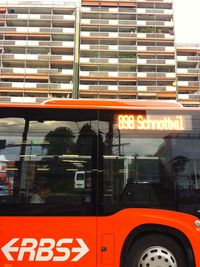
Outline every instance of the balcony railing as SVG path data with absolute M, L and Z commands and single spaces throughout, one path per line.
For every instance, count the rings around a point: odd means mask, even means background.
M 200 84 L 200 81 L 178 81 L 178 86 L 183 87 L 195 87 L 199 88 Z
M 81 50 L 106 50 L 111 52 L 116 51 L 120 51 L 118 50 L 125 51 L 132 51 L 130 52 L 136 51 L 136 46 L 134 45 L 130 46 L 126 45 L 122 46 L 123 45 L 89 45 L 81 44 L 80 47 Z
M 116 20 L 100 19 L 82 19 L 81 22 L 82 25 L 122 25 L 126 26 L 127 25 L 132 26 L 136 26 L 136 21 L 132 20 Z
M 200 68 L 178 68 L 177 70 L 177 74 L 187 75 L 194 74 L 192 75 L 196 76 L 200 74 Z
M 121 77 L 132 78 L 136 78 L 137 74 L 133 72 L 119 72 L 115 71 L 117 72 L 109 71 L 80 71 L 80 76 L 85 77 L 89 77 L 87 78 L 92 77 L 102 78 L 109 77 L 119 77 L 117 78 Z
M 116 85 L 86 85 L 80 84 L 80 90 L 92 90 L 99 91 L 103 90 L 110 91 L 136 91 L 137 89 L 137 87 L 135 86 L 130 86 L 126 85 L 128 86 Z
M 68 89 L 72 90 L 73 86 L 72 84 L 68 83 L 45 83 L 25 82 L 1 82 L 0 84 L 0 88 L 3 89 L 11 88 L 16 89 L 24 88 L 35 89 L 40 89 L 57 90 L 68 90 Z
M 115 64 L 122 63 L 135 64 L 136 62 L 136 58 L 95 58 L 87 57 L 89 58 L 81 57 L 80 59 L 80 63 L 83 64 L 91 63 L 104 64 Z
M 176 76 L 176 74 L 172 72 L 167 73 L 165 72 L 137 72 L 137 77 L 140 78 L 166 78 L 174 80 Z

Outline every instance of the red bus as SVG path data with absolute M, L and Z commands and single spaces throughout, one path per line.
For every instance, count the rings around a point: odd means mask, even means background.
M 0 267 L 52 267 L 61 266 L 116 267 L 200 267 L 200 177 L 200 108 L 184 108 L 177 103 L 122 100 L 55 100 L 46 101 L 42 104 L 0 104 L 0 157 L 4 173 L 0 186 Z

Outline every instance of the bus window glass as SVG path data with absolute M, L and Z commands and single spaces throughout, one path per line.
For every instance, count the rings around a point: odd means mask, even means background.
M 96 202 L 95 181 L 94 183 L 96 172 L 91 171 L 96 169 L 97 159 L 97 119 L 96 112 L 61 110 L 42 110 L 27 110 L 25 119 L 22 119 L 23 125 L 16 139 L 16 129 L 11 130 L 10 134 L 12 137 L 7 145 L 13 143 L 10 141 L 15 140 L 14 146 L 10 149 L 10 157 L 7 152 L 2 150 L 6 159 L 14 161 L 20 170 L 13 179 L 14 188 L 13 195 L 7 203 L 6 209 L 2 210 L 2 214 L 37 215 L 91 215 L 95 213 Z M 80 173 L 84 174 L 84 181 L 79 188 L 76 183 L 76 176 Z M 17 119 L 14 124 L 20 124 Z M 18 140 L 18 147 L 16 145 Z
M 186 120 L 187 132 L 182 129 L 174 130 L 168 129 L 164 131 L 152 129 L 148 129 L 147 131 L 135 129 L 119 129 L 116 119 L 116 112 L 111 112 L 107 111 L 106 115 L 102 110 L 100 113 L 100 130 L 103 140 L 103 163 L 104 167 L 103 178 L 103 197 L 99 200 L 102 204 L 102 212 L 105 214 L 111 214 L 117 210 L 128 207 L 151 207 L 173 209 L 191 213 L 194 213 L 200 205 L 200 154 L 199 150 L 200 144 L 200 135 L 192 132 L 192 124 L 190 116 L 181 117 Z
M 25 119 L 15 117 L 13 113 L 13 116 L 8 118 L 1 116 L 0 121 L 0 204 L 5 205 L 3 204 L 13 200 L 13 192 L 15 188 L 14 186 L 20 183 L 19 178 L 18 180 L 20 169 L 19 171 L 20 156 L 22 140 L 22 135 L 25 123 Z M 14 183 L 15 180 L 15 185 Z

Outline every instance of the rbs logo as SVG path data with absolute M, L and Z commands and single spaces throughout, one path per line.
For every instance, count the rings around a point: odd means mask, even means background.
M 56 242 L 53 238 L 42 238 L 38 241 L 37 239 L 31 238 L 22 238 L 20 241 L 20 238 L 14 238 L 1 248 L 1 249 L 8 261 L 23 261 L 24 257 L 28 255 L 28 261 L 35 261 L 42 262 L 51 261 L 60 262 L 67 261 L 72 253 L 77 253 L 70 261 L 75 262 L 79 261 L 84 255 L 88 253 L 89 249 L 83 240 L 83 239 L 79 238 L 75 239 L 71 238 L 65 238 L 61 239 Z M 72 244 L 69 249 L 66 245 Z M 15 244 L 17 243 L 19 244 L 21 240 L 21 246 Z M 76 239 L 76 245 L 73 244 Z M 78 242 L 78 247 L 77 245 Z

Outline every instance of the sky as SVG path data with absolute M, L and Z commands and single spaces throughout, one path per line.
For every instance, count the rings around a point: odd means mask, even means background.
M 175 38 L 176 43 L 199 43 L 200 45 L 200 0 L 173 0 L 174 13 L 175 33 Z

